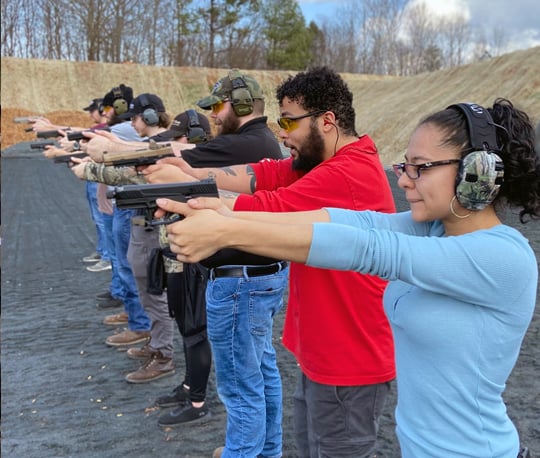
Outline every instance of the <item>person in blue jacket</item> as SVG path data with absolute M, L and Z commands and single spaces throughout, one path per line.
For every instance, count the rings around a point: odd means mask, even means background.
M 393 166 L 410 207 L 410 211 L 394 214 L 331 209 L 297 213 L 233 213 L 220 204 L 218 199 L 195 199 L 184 205 L 166 200 L 158 202 L 161 208 L 186 215 L 185 219 L 168 227 L 171 247 L 182 262 L 193 262 L 220 248 L 229 247 L 321 268 L 351 270 L 379 276 L 389 281 L 384 297 L 384 307 L 392 328 L 395 341 L 398 396 L 395 418 L 402 456 L 407 458 L 516 457 L 520 449 L 518 433 L 508 414 L 502 397 L 506 382 L 516 362 L 524 336 L 533 316 L 538 286 L 538 264 L 529 242 L 520 232 L 501 221 L 499 210 L 506 206 L 517 207 L 521 223 L 540 218 L 540 159 L 535 149 L 534 129 L 528 116 L 506 99 L 497 99 L 489 110 L 472 103 L 459 103 L 429 116 L 420 122 L 410 138 L 404 162 Z

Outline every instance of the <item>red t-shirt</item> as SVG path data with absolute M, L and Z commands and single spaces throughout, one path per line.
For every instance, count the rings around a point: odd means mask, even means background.
M 382 306 L 382 297 L 386 282 L 377 277 L 350 272 L 314 268 L 292 262 L 290 269 L 289 299 L 282 342 L 295 356 L 305 375 L 315 382 L 331 385 L 363 385 L 386 382 L 395 378 L 394 354 L 392 334 Z M 367 209 L 390 213 L 396 211 L 389 184 L 374 144 L 367 135 L 342 148 L 331 158 L 304 175 L 292 170 L 292 158 L 281 160 L 264 160 L 252 165 L 257 179 L 257 191 L 252 195 L 239 195 L 234 209 L 241 211 L 266 211 L 281 212 L 311 210 L 327 207 L 335 207 L 359 210 Z

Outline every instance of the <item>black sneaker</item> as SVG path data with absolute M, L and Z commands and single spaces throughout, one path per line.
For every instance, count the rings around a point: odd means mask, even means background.
M 199 422 L 211 416 L 211 414 L 206 404 L 199 408 L 194 408 L 191 403 L 186 406 L 175 409 L 161 416 L 158 421 L 158 425 L 164 427 L 173 427 L 190 422 Z
M 95 297 L 97 301 L 107 301 L 111 299 L 113 299 L 113 297 L 110 292 L 111 291 L 106 291 L 106 292 L 96 295 Z
M 122 300 L 114 298 L 110 298 L 112 299 L 97 302 L 97 307 L 100 309 L 107 309 L 120 307 L 124 305 Z
M 171 407 L 176 406 L 185 405 L 189 398 L 189 391 L 183 385 L 179 385 L 169 394 L 164 395 L 157 398 L 154 404 L 159 407 Z

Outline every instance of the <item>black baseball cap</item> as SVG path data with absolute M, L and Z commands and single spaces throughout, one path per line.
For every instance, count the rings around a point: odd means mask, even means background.
M 188 110 L 177 115 L 171 124 L 168 130 L 160 133 L 157 136 L 160 140 L 167 141 L 177 138 L 187 136 L 189 141 L 189 130 L 198 127 L 203 129 L 206 134 L 207 138 L 211 136 L 211 130 L 209 120 L 204 114 L 196 112 L 195 110 Z M 191 120 L 188 112 L 191 112 L 192 116 Z
M 90 102 L 88 106 L 83 108 L 84 111 L 89 111 L 89 112 L 93 111 L 98 110 L 101 112 L 103 107 L 103 98 L 95 98 Z
M 121 119 L 130 119 L 135 116 L 142 114 L 145 110 L 149 108 L 153 108 L 156 112 L 161 113 L 167 112 L 166 111 L 164 104 L 161 98 L 154 94 L 145 93 L 141 94 L 131 101 L 128 112 L 124 113 L 119 116 Z

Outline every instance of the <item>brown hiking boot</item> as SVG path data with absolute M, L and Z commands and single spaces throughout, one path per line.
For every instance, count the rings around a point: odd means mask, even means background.
M 150 359 L 153 355 L 157 353 L 157 351 L 150 348 L 148 344 L 147 344 L 140 348 L 131 348 L 127 350 L 127 356 L 132 359 L 141 360 L 146 360 Z
M 128 314 L 124 312 L 121 313 L 112 315 L 107 315 L 103 320 L 103 324 L 107 325 L 111 325 L 115 326 L 124 325 L 128 323 Z
M 159 350 L 152 355 L 152 356 L 147 362 L 136 371 L 126 375 L 126 381 L 130 383 L 145 383 L 160 379 L 160 378 L 174 374 L 175 370 L 175 365 L 171 358 L 164 358 Z
M 110 346 L 122 346 L 133 345 L 139 343 L 147 342 L 150 338 L 150 331 L 137 331 L 125 330 L 123 332 L 109 336 L 106 340 L 105 343 Z

